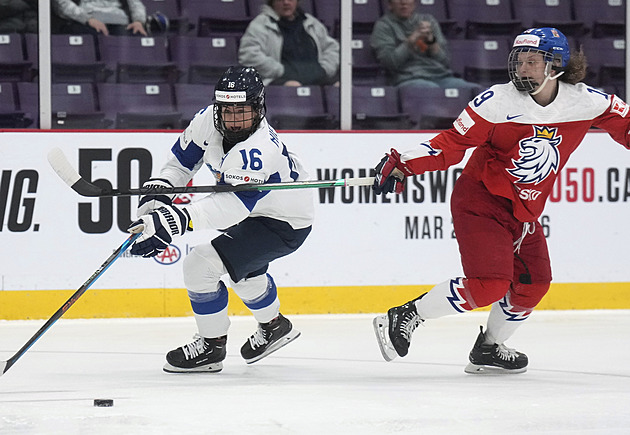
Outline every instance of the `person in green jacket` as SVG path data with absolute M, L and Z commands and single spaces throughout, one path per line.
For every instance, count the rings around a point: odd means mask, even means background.
M 432 15 L 419 13 L 416 9 L 416 0 L 388 0 L 389 11 L 375 23 L 370 39 L 370 43 L 381 66 L 386 70 L 391 84 L 400 87 L 410 86 L 424 88 L 430 87 L 449 88 L 468 88 L 480 90 L 481 86 L 464 80 L 454 75 L 450 68 L 450 55 L 448 49 L 448 43 L 441 30 L 439 24 Z

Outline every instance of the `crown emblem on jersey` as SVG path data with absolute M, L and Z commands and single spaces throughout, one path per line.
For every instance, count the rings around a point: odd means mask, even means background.
M 523 138 L 519 143 L 519 159 L 512 159 L 513 168 L 506 168 L 506 171 L 516 178 L 515 183 L 520 183 L 527 184 L 531 183 L 538 184 L 543 181 L 552 173 L 557 173 L 560 163 L 560 156 L 558 148 L 562 140 L 562 136 L 556 136 L 558 129 L 544 126 L 532 126 L 534 130 L 534 136 Z
M 539 138 L 545 138 L 550 140 L 553 139 L 557 131 L 555 128 L 541 127 L 534 126 L 535 133 L 534 137 Z

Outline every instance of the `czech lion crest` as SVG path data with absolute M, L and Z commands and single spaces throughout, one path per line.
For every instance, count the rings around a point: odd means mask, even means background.
M 535 135 L 531 137 L 523 139 L 519 142 L 519 152 L 520 158 L 517 160 L 511 159 L 514 167 L 510 169 L 506 169 L 508 173 L 517 178 L 516 183 L 520 183 L 527 184 L 531 183 L 538 184 L 548 177 L 552 171 L 556 174 L 559 166 L 560 159 L 558 147 L 562 140 L 562 136 L 556 136 L 557 132 L 557 128 L 553 128 L 533 126 Z

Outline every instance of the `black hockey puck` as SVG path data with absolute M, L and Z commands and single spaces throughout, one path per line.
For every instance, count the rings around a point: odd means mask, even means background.
M 94 406 L 99 407 L 112 407 L 114 403 L 113 399 L 94 399 Z

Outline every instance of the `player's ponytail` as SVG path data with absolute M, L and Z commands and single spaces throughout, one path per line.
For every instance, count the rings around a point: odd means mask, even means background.
M 571 84 L 575 84 L 582 81 L 586 76 L 587 60 L 585 55 L 581 47 L 580 47 L 579 51 L 572 53 L 570 58 L 564 71 L 564 74 L 559 77 L 558 80 Z

